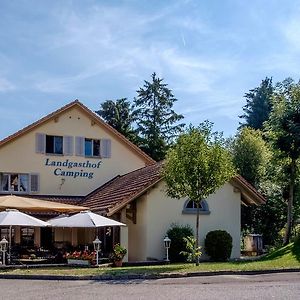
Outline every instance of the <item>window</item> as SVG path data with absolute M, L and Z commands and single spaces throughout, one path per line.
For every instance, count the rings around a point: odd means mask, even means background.
M 36 142 L 35 149 L 36 153 L 47 154 L 56 154 L 73 155 L 74 149 L 74 137 L 72 136 L 59 136 L 47 135 L 43 133 L 36 133 Z
M 111 158 L 111 140 L 109 139 L 95 139 L 76 136 L 75 139 L 75 152 L 76 156 L 98 157 L 102 159 L 105 158 Z
M 1 179 L 1 190 L 4 191 L 9 191 L 24 192 L 28 192 L 29 188 L 29 175 L 27 174 L 2 174 Z
M 85 156 L 94 156 L 99 157 L 100 155 L 100 140 L 95 139 L 91 139 L 85 138 Z
M 39 175 L 37 174 L 29 174 L 7 173 L 0 173 L 0 191 L 3 192 L 18 192 L 22 193 L 37 192 L 38 190 L 39 179 Z
M 191 201 L 190 199 L 185 202 L 184 207 L 182 213 L 185 214 L 196 214 L 197 212 L 197 207 L 196 203 L 192 200 Z M 200 214 L 210 214 L 209 208 L 206 200 L 202 200 L 200 203 Z
M 63 138 L 62 136 L 58 136 L 46 135 L 46 153 L 53 154 L 63 154 Z

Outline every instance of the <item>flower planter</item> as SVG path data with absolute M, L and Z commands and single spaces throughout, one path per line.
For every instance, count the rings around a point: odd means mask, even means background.
M 122 260 L 118 260 L 114 261 L 114 266 L 117 267 L 122 267 Z
M 89 266 L 90 265 L 90 261 L 89 260 L 73 259 L 67 259 L 68 264 L 73 265 Z

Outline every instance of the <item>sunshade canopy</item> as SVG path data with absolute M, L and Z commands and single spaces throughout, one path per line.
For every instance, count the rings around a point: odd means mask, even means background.
M 5 196 L 0 196 L 0 210 L 2 209 L 11 208 L 20 210 L 24 211 L 37 212 L 76 212 L 88 209 L 87 207 L 79 206 L 75 205 L 71 205 L 60 203 L 50 201 L 34 199 L 35 198 L 24 197 L 13 195 L 9 195 Z
M 17 226 L 36 227 L 45 227 L 50 225 L 50 224 L 28 215 L 15 209 L 7 209 L 7 210 L 0 212 L 0 226 Z
M 83 227 L 85 228 L 92 227 L 96 228 L 97 227 L 120 226 L 127 226 L 124 224 L 116 221 L 102 216 L 94 213 L 90 211 L 83 211 L 81 212 L 76 214 L 69 217 L 57 218 L 52 219 L 48 221 L 53 227 Z

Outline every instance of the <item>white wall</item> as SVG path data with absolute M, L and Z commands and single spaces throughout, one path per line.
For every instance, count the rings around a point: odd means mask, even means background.
M 165 195 L 165 184 L 161 182 L 146 195 L 141 202 L 144 203 L 137 207 L 138 220 L 135 226 L 128 219 L 129 235 L 130 239 L 129 248 L 129 256 L 130 260 L 163 259 L 165 255 L 165 250 L 163 246 L 163 239 L 167 231 L 172 223 L 183 225 L 189 224 L 195 232 L 196 214 L 182 214 L 184 203 L 186 199 L 173 199 Z M 236 258 L 240 257 L 240 194 L 235 192 L 228 182 L 214 194 L 208 197 L 207 202 L 211 213 L 208 215 L 200 215 L 200 244 L 204 247 L 204 240 L 206 235 L 209 231 L 219 229 L 228 231 L 231 235 L 233 239 L 233 246 L 231 258 Z M 142 252 L 140 247 L 144 247 Z

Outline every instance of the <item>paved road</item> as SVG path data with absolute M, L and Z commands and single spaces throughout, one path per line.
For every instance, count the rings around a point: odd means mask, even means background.
M 29 300 L 38 299 L 65 300 L 70 299 L 74 300 L 81 299 L 131 299 L 173 299 L 216 299 L 220 300 L 233 299 L 261 299 L 265 300 L 270 299 L 282 299 L 286 300 L 291 299 L 295 300 L 300 298 L 300 272 L 298 273 L 289 273 L 262 275 L 254 275 L 248 276 L 244 275 L 234 276 L 233 275 L 200 277 L 173 279 L 147 280 L 121 281 L 114 282 L 86 281 L 56 281 L 34 280 L 12 280 L 4 279 L 0 280 L 0 299 L 16 299 Z

